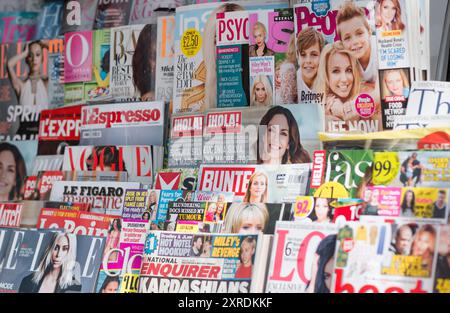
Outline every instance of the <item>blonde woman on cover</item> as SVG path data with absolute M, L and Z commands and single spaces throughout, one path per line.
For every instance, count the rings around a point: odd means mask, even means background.
M 400 96 L 409 97 L 409 82 L 404 70 L 402 69 L 396 69 L 394 70 L 388 70 L 384 71 L 383 75 L 382 84 L 382 94 L 384 97 L 389 96 Z
M 268 178 L 266 174 L 262 172 L 255 172 L 250 178 L 247 190 L 243 200 L 243 202 L 258 203 L 266 203 L 268 195 Z
M 202 45 L 203 61 L 200 66 L 206 66 L 205 94 L 204 97 L 204 109 L 213 108 L 217 106 L 217 84 L 216 61 L 216 17 L 217 13 L 240 11 L 245 9 L 238 4 L 232 3 L 225 3 L 211 12 L 206 23 L 205 24 L 202 36 Z
M 360 92 L 361 77 L 356 60 L 348 50 L 345 50 L 341 42 L 337 41 L 324 47 L 322 52 L 316 90 L 324 94 L 325 114 L 327 120 L 351 121 L 355 121 L 360 119 L 355 107 L 355 100 Z
M 260 22 L 257 22 L 253 25 L 252 30 L 252 34 L 255 41 L 255 44 L 250 46 L 249 49 L 249 56 L 252 57 L 268 56 L 272 56 L 274 55 L 274 51 L 273 51 L 267 47 L 266 41 L 267 33 L 265 25 Z
M 261 203 L 247 203 L 243 202 L 241 203 L 233 203 L 230 207 L 224 221 L 223 233 L 229 233 L 250 234 L 263 233 L 267 226 L 269 219 L 269 213 L 267 208 L 265 204 Z
M 263 75 L 258 75 L 254 77 L 253 83 L 251 89 L 251 96 L 250 106 L 269 106 L 273 105 L 273 95 L 272 86 L 267 76 Z
M 400 0 L 377 0 L 376 9 L 376 27 L 382 31 L 401 30 L 405 30 L 405 24 L 402 22 Z
M 43 73 L 44 55 L 44 49 L 48 49 L 48 44 L 43 41 L 34 41 L 29 43 L 25 43 L 25 48 L 22 53 L 14 56 L 8 60 L 7 65 L 8 74 L 10 78 L 13 88 L 17 96 L 19 105 L 36 105 L 47 108 L 49 102 L 47 89 L 48 87 L 48 77 Z M 24 58 L 28 68 L 28 72 L 23 79 L 17 76 L 14 67 L 23 60 Z
M 427 224 L 420 227 L 420 228 L 414 236 L 414 238 L 411 249 L 411 255 L 421 258 L 422 269 L 428 271 L 429 275 L 431 275 L 433 265 L 433 261 L 436 239 L 436 229 L 431 225 Z
M 52 241 L 48 246 L 38 266 L 37 271 L 23 278 L 19 288 L 19 293 L 54 293 L 77 292 L 81 292 L 81 282 L 79 265 L 76 261 L 77 245 L 77 239 L 76 235 L 67 233 L 54 233 Z

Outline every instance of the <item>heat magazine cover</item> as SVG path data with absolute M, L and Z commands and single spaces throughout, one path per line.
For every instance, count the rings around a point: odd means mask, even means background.
M 294 6 L 297 54 L 299 58 L 299 69 L 297 73 L 297 79 L 299 102 L 311 102 L 323 106 L 325 111 L 326 131 L 335 132 L 355 131 L 370 132 L 381 131 L 383 128 L 379 86 L 377 40 L 374 15 L 374 1 L 350 1 L 336 0 L 328 2 L 324 5 L 320 5 L 314 1 L 306 1 Z M 364 34 L 364 40 L 356 44 L 356 32 Z M 335 69 L 336 76 L 331 76 L 331 68 Z M 339 73 L 346 73 L 346 75 L 336 75 Z
M 373 171 L 373 178 L 372 180 L 374 185 L 417 187 L 435 187 L 450 188 L 450 166 L 448 153 L 443 151 L 416 151 L 380 152 L 374 152 Z
M 50 196 L 50 201 L 86 202 L 92 204 L 91 212 L 115 215 L 121 216 L 122 212 L 122 209 L 125 197 L 125 193 L 127 189 L 135 189 L 140 188 L 140 183 L 132 182 L 99 182 L 85 181 L 81 182 L 67 181 L 61 181 L 57 184 L 53 185 Z
M 265 9 L 282 8 L 287 8 L 288 2 L 269 1 L 264 3 L 251 1 L 240 1 L 242 2 L 219 3 L 203 3 L 177 7 L 175 16 L 176 22 L 176 26 L 174 38 L 175 56 L 174 64 L 175 68 L 173 90 L 173 113 L 192 112 L 198 112 L 210 108 L 215 108 L 217 105 L 217 85 L 216 48 L 215 42 L 216 30 L 217 13 L 240 11 L 267 8 Z
M 201 191 L 222 191 L 235 193 L 235 201 L 262 203 L 271 203 L 294 202 L 297 196 L 306 194 L 308 190 L 310 170 L 311 164 L 307 163 L 305 164 L 275 165 L 237 165 L 233 166 L 225 165 L 201 165 L 197 189 Z
M 155 175 L 154 170 L 155 166 L 158 166 L 156 154 L 158 150 L 150 146 L 75 146 L 71 147 L 66 147 L 64 154 L 64 160 L 62 168 L 65 171 L 96 171 L 100 172 L 109 171 L 120 171 L 128 173 L 128 180 L 151 184 Z
M 37 293 L 41 292 L 52 293 L 93 293 L 101 261 L 101 256 L 105 243 L 105 238 L 72 234 L 61 232 L 54 232 L 46 230 L 29 230 L 19 229 L 12 232 L 5 255 L 5 259 L 0 276 L 1 292 L 14 293 Z M 67 257 L 63 258 L 61 254 L 52 253 L 55 247 L 67 247 Z M 59 275 L 51 276 L 56 271 L 61 271 Z M 53 284 L 45 284 L 49 279 Z
M 254 235 L 220 234 L 204 234 L 200 235 L 184 233 L 152 231 L 146 236 L 142 266 L 140 271 L 139 288 L 139 293 L 175 293 L 184 292 L 207 293 L 249 293 L 252 282 L 252 273 L 256 262 L 255 257 L 258 237 Z
M 434 275 L 435 271 L 434 265 L 437 249 L 437 236 L 439 232 L 439 226 L 425 223 L 420 223 L 410 219 L 398 221 L 397 223 L 360 223 L 350 222 L 340 227 L 338 232 L 334 260 L 334 272 L 331 291 L 335 293 L 385 293 L 395 292 L 408 293 L 429 293 L 433 292 Z
M 153 145 L 162 146 L 164 142 L 164 129 L 165 113 L 164 102 L 138 102 L 128 103 L 125 107 L 119 103 L 115 104 L 92 105 L 83 107 L 81 115 L 80 138 L 80 145 Z
M 275 232 L 274 242 L 271 255 L 267 283 L 265 292 L 292 293 L 329 293 L 331 288 L 331 280 L 334 266 L 333 262 L 337 233 L 337 226 L 332 224 L 277 222 Z

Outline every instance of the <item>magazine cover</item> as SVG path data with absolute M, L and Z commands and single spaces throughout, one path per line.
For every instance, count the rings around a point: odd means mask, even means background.
M 217 100 L 217 87 L 216 46 L 215 42 L 217 13 L 259 9 L 286 8 L 289 3 L 272 1 L 266 2 L 244 1 L 246 2 L 214 3 L 206 3 L 177 7 L 175 16 L 176 22 L 176 27 L 174 36 L 175 58 L 175 68 L 173 90 L 173 113 L 194 112 L 198 112 L 210 108 L 215 108 Z
M 296 46 L 299 69 L 297 73 L 297 79 L 299 102 L 311 102 L 323 105 L 325 110 L 326 131 L 333 132 L 358 131 L 367 132 L 375 132 L 383 129 L 382 121 L 378 75 L 378 63 L 377 40 L 374 19 L 374 3 L 370 1 L 348 1 L 336 0 L 326 5 L 319 5 L 313 1 L 305 1 L 294 7 L 295 14 Z M 363 47 L 356 50 L 356 31 L 363 32 L 364 40 L 359 43 Z M 344 75 L 332 75 L 332 68 L 336 69 L 335 73 L 348 73 Z
M 105 238 L 72 234 L 60 232 L 53 232 L 46 230 L 20 230 L 13 230 L 5 257 L 5 261 L 0 277 L 1 286 L 0 292 L 15 293 L 93 293 L 101 261 L 101 252 L 104 248 Z M 61 249 L 61 253 L 55 252 Z
M 144 25 L 133 25 L 111 28 L 111 41 L 112 57 L 110 60 L 111 82 L 110 80 L 111 95 L 116 99 L 123 101 L 155 101 L 155 95 L 156 60 L 157 50 L 157 45 L 152 43 L 157 43 L 157 37 L 156 24 L 148 24 Z
M 302 104 L 240 109 L 212 110 L 206 112 L 205 119 L 205 126 L 203 130 L 203 163 L 214 164 L 286 164 L 307 163 L 311 162 L 311 153 L 319 147 L 317 133 L 323 129 L 323 119 L 320 107 L 312 104 Z
M 140 219 L 115 219 L 112 223 L 109 230 L 106 245 L 102 259 L 102 264 L 97 283 L 96 293 L 138 293 L 139 274 L 144 248 L 145 240 L 149 225 L 147 221 Z
M 433 293 L 435 252 L 437 248 L 438 227 L 430 224 L 421 224 L 411 220 L 397 223 L 360 223 L 350 222 L 340 227 L 338 231 L 334 261 L 334 272 L 331 291 L 335 293 L 385 293 L 395 292 L 408 293 Z
M 268 277 L 265 291 L 272 293 L 276 292 L 280 293 L 330 293 L 334 264 L 334 255 L 336 240 L 337 226 L 332 224 L 309 224 L 278 221 L 276 225 L 274 241 L 270 261 Z
M 364 211 L 364 215 L 392 217 L 420 218 L 429 222 L 440 223 L 447 223 L 449 212 L 449 189 L 445 188 L 409 187 L 389 187 L 373 186 L 366 188 L 363 198 L 366 204 Z
M 97 182 L 85 181 L 81 182 L 67 181 L 61 181 L 57 184 L 53 185 L 50 196 L 50 201 L 81 202 L 89 203 L 92 205 L 91 212 L 121 216 L 125 195 L 126 189 L 135 189 L 140 188 L 140 183 L 130 182 Z
M 233 202 L 234 200 L 234 193 L 232 192 L 225 192 L 205 191 L 194 191 L 192 196 L 192 200 L 190 201 L 207 202 Z
M 80 137 L 81 111 L 81 106 L 72 106 L 50 110 L 43 110 L 40 116 L 38 142 L 38 155 L 53 155 L 64 154 L 64 151 L 67 146 L 78 145 Z
M 27 200 L 49 200 L 51 191 L 54 184 L 56 184 L 60 181 L 111 181 L 124 182 L 128 181 L 128 176 L 126 172 L 120 171 L 115 172 L 107 171 L 109 172 L 87 171 L 41 171 L 35 176 L 27 177 L 27 184 L 29 179 L 35 177 L 33 185 L 34 185 L 30 195 L 23 197 Z M 25 193 L 29 192 L 26 185 Z
M 63 160 L 63 155 L 49 155 L 41 156 L 37 155 L 32 163 L 32 166 L 31 175 L 38 175 L 39 172 L 48 170 L 53 171 L 57 171 L 62 170 Z M 36 150 L 37 148 L 37 144 L 39 143 L 36 143 Z
M 449 115 L 405 115 L 401 116 L 396 116 L 394 120 L 394 125 L 393 130 L 404 130 L 422 128 L 440 128 L 447 127 L 450 123 L 450 119 Z
M 86 73 L 86 79 L 81 81 L 71 82 L 65 81 L 64 88 L 65 92 L 64 99 L 64 104 L 69 105 L 89 102 L 92 103 L 109 100 L 110 96 L 110 29 L 90 31 L 83 32 L 90 34 L 92 42 L 90 46 L 85 45 L 87 41 L 82 41 L 82 45 L 81 56 L 73 56 L 79 58 L 73 61 L 74 65 L 77 70 L 81 70 L 81 66 L 83 54 L 86 58 L 86 63 L 91 61 L 90 66 L 85 67 Z M 78 44 L 75 48 L 79 49 Z M 81 35 L 81 32 L 76 33 Z M 66 42 L 67 46 L 70 43 Z M 90 56 L 90 61 L 88 56 Z
M 167 102 L 172 101 L 174 73 L 174 43 L 175 21 L 175 17 L 172 15 L 168 16 L 162 16 L 157 18 L 157 41 L 156 64 L 155 87 L 155 100 L 158 100 Z M 135 5 L 139 1 L 134 1 Z
M 35 39 L 46 39 L 55 38 L 59 36 L 61 27 L 64 8 L 64 0 L 43 0 L 43 5 L 40 9 L 40 13 L 37 19 L 38 21 L 36 35 Z
M 65 1 L 62 23 L 61 30 L 61 34 L 64 34 L 68 32 L 73 32 L 91 30 L 93 29 L 95 19 L 98 0 L 79 0 L 75 1 Z
M 346 199 L 324 198 L 305 196 L 298 196 L 292 206 L 290 211 L 289 220 L 294 221 L 300 221 L 304 223 L 330 223 L 339 224 L 348 221 L 358 221 L 360 216 L 363 212 L 363 208 L 362 201 L 358 199 Z
M 187 113 L 183 114 L 172 115 L 170 121 L 170 130 L 168 142 L 168 154 L 169 152 L 168 163 L 168 167 L 196 167 L 203 161 L 203 131 L 205 118 L 204 114 L 191 114 Z
M 49 105 L 48 86 L 48 57 L 49 47 L 52 47 L 54 41 L 46 41 L 20 42 L 7 44 L 3 44 L 0 48 L 0 58 L 5 61 L 2 62 L 0 74 L 0 87 L 2 91 L 0 98 L 0 140 L 32 140 L 37 139 L 39 124 L 39 114 L 42 110 L 47 109 Z
M 319 150 L 314 152 L 310 188 L 310 195 L 316 197 L 343 198 L 362 198 L 362 192 L 372 177 L 373 150 Z
M 310 170 L 311 164 L 305 163 L 306 164 L 274 165 L 237 165 L 233 166 L 225 165 L 201 165 L 199 173 L 199 182 L 196 188 L 201 191 L 214 191 L 235 192 L 235 201 L 258 203 L 271 203 L 294 202 L 297 196 L 302 195 L 306 195 L 308 191 Z
M 437 242 L 437 256 L 435 277 L 434 286 L 434 293 L 450 293 L 450 268 L 448 261 L 450 250 L 450 225 L 441 225 Z
M 0 142 L 0 166 L 2 169 L 2 174 L 0 177 L 0 201 L 13 201 L 20 200 L 23 194 L 23 190 L 26 177 L 32 173 L 32 164 L 37 152 L 37 141 L 18 141 L 16 142 Z
M 72 210 L 55 209 L 47 208 L 43 208 L 41 209 L 36 228 L 41 229 L 64 229 L 66 232 L 77 235 L 85 235 L 103 237 L 107 237 L 109 226 L 111 222 L 117 216 Z
M 80 145 L 151 145 L 162 146 L 164 143 L 164 132 L 165 110 L 163 102 L 155 101 L 157 102 L 140 102 L 128 103 L 125 107 L 119 103 L 115 104 L 91 105 L 82 107 L 81 120 L 82 120 L 80 130 L 81 132 Z
M 249 293 L 252 281 L 252 273 L 254 269 L 255 257 L 258 237 L 256 235 L 206 234 L 199 235 L 184 233 L 152 231 L 146 236 L 144 254 L 139 281 L 139 293 L 177 293 L 181 292 L 208 293 Z M 193 268 L 197 269 L 192 272 Z
M 375 185 L 415 187 L 433 187 L 450 188 L 450 158 L 447 152 L 441 151 L 411 151 L 405 152 L 399 151 L 397 152 L 375 152 L 374 154 L 372 183 Z
M 93 40 L 92 31 L 80 31 L 78 32 L 74 32 L 66 33 L 64 38 L 65 40 L 64 74 L 64 83 L 69 83 L 86 82 L 92 80 L 92 56 Z
M 192 191 L 196 190 L 198 173 L 199 172 L 198 168 L 194 168 L 170 168 L 160 169 L 157 173 L 155 180 L 154 188 L 161 190 L 188 190 Z
M 380 86 L 383 123 L 383 130 L 393 129 L 393 121 L 395 116 L 405 114 L 412 80 L 411 75 L 413 72 L 413 57 L 410 53 L 409 35 L 413 30 L 413 26 L 408 24 L 409 20 L 408 11 L 405 0 L 391 1 L 391 2 L 379 0 L 375 2 L 375 23 L 377 36 Z M 409 10 L 409 15 L 413 12 Z
M 447 104 L 450 100 L 450 82 L 432 81 L 416 81 L 412 83 L 410 95 L 406 112 L 406 115 L 445 115 L 450 114 L 450 106 Z
M 48 108 L 52 109 L 60 107 L 64 105 L 64 41 L 64 37 L 62 36 L 58 39 L 54 39 L 50 41 L 48 57 L 48 95 L 49 99 Z
M 7 227 L 8 228 L 15 228 L 20 227 L 22 208 L 23 210 L 23 204 L 17 203 L 0 203 L 0 227 L 3 228 Z
M 287 9 L 281 9 L 249 11 L 249 34 L 250 46 L 249 50 L 250 64 L 250 96 L 251 100 L 250 105 L 256 106 L 267 105 L 277 105 L 298 103 L 296 80 L 296 69 L 297 63 L 295 51 L 294 15 L 292 7 Z
M 5 12 L 1 11 L 0 14 L 0 43 L 13 43 L 31 41 L 35 37 L 37 28 L 38 20 L 38 12 L 28 12 L 24 11 L 14 12 Z
M 217 107 L 236 107 L 249 106 L 250 102 L 249 87 L 249 42 L 248 11 L 237 11 L 235 12 L 220 12 L 216 14 L 216 33 L 217 91 Z
M 153 178 L 155 174 L 153 170 L 155 165 L 155 149 L 150 146 L 74 146 L 65 148 L 64 159 L 62 169 L 65 171 L 99 171 L 97 172 L 111 171 L 128 172 L 128 181 L 137 181 L 150 184 L 153 182 Z
M 99 0 L 98 2 L 95 19 L 94 25 L 94 29 L 100 29 L 109 28 L 126 25 L 128 24 L 129 17 L 132 4 L 132 0 L 111 1 L 107 0 Z

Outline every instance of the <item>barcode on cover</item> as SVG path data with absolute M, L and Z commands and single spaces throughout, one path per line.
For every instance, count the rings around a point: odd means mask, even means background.
M 303 184 L 305 179 L 305 177 L 301 175 L 289 175 L 288 179 L 288 183 L 290 184 L 292 183 Z

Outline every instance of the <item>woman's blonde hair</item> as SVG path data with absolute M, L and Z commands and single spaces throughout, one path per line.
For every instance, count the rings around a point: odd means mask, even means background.
M 336 54 L 341 54 L 346 56 L 349 58 L 352 69 L 353 79 L 353 85 L 351 89 L 350 93 L 346 100 L 355 98 L 359 95 L 360 91 L 361 79 L 362 81 L 361 74 L 358 64 L 358 61 L 352 56 L 351 52 L 345 49 L 341 41 L 339 41 L 326 45 L 322 51 L 320 59 L 320 64 L 316 81 L 314 87 L 314 89 L 325 94 L 325 98 L 328 95 L 333 93 L 330 87 L 328 73 L 328 64 L 330 57 Z
M 390 96 L 392 95 L 391 91 L 388 88 L 386 80 L 388 75 L 394 73 L 399 73 L 401 77 L 403 84 L 403 88 L 405 88 L 409 89 L 409 82 L 406 74 L 404 69 L 395 69 L 391 70 L 387 70 L 383 72 L 382 87 L 382 93 L 383 97 Z
M 238 4 L 234 3 L 225 3 L 211 12 L 205 24 L 202 38 L 203 40 L 202 47 L 203 59 L 205 63 L 206 69 L 205 96 L 205 108 L 214 108 L 217 104 L 217 85 L 216 62 L 216 14 L 218 13 L 244 10 L 244 8 Z
M 296 45 L 296 38 L 295 33 L 292 33 L 290 37 L 290 38 L 287 51 L 286 52 L 286 58 L 285 60 L 295 65 L 297 64 Z
M 273 105 L 273 96 L 272 85 L 266 75 L 258 75 L 254 77 L 254 78 L 251 89 L 250 101 L 250 105 L 253 106 L 269 106 Z M 259 82 L 260 83 L 264 85 L 266 92 L 266 96 L 265 100 L 262 104 L 256 100 L 256 86 Z
M 250 192 L 252 184 L 255 178 L 259 176 L 263 176 L 265 179 L 266 184 L 266 188 L 263 195 L 259 202 L 264 203 L 266 203 L 268 195 L 267 196 L 268 184 L 268 179 L 267 175 L 263 172 L 255 172 L 250 178 L 245 196 L 244 197 L 243 202 L 250 202 L 251 194 L 251 192 Z
M 39 264 L 38 269 L 34 274 L 32 279 L 34 283 L 39 284 L 43 278 L 51 272 L 53 268 L 52 263 L 52 251 L 54 250 L 57 240 L 62 237 L 66 237 L 69 247 L 67 254 L 63 262 L 57 285 L 59 285 L 62 290 L 74 284 L 74 280 L 75 268 L 78 265 L 76 261 L 77 245 L 77 238 L 75 234 L 65 233 L 54 233 L 53 236 L 52 243 L 48 245 L 45 251 L 43 258 Z M 78 283 L 82 283 L 79 281 L 75 281 Z
M 248 220 L 255 216 L 259 217 L 262 222 L 263 227 L 263 231 L 267 226 L 269 219 L 269 213 L 267 208 L 264 203 L 249 203 L 244 202 L 240 203 L 233 203 L 229 208 L 225 218 L 224 223 L 223 233 L 238 233 L 244 221 Z
M 252 28 L 252 34 L 253 34 L 255 30 L 260 30 L 264 33 L 264 37 L 266 37 L 267 33 L 267 32 L 266 28 L 264 24 L 258 21 L 258 22 L 255 23 Z

